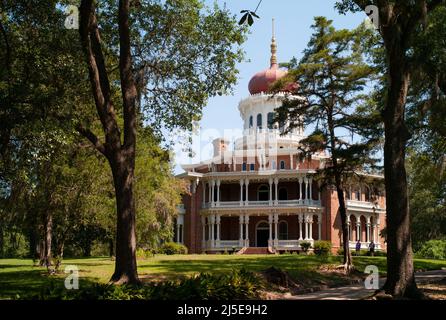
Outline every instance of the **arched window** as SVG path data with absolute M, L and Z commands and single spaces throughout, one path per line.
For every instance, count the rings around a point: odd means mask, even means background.
M 279 224 L 278 228 L 279 230 L 279 240 L 288 240 L 288 225 L 286 221 L 280 221 Z
M 242 171 L 247 171 L 247 166 L 245 162 L 242 164 Z
M 256 164 L 252 163 L 250 165 L 250 171 L 254 171 L 255 169 L 255 165 Z
M 249 128 L 252 128 L 253 126 L 253 118 L 252 114 L 249 118 Z
M 359 187 L 355 187 L 354 190 L 355 200 L 360 201 L 361 201 L 361 189 Z
M 269 199 L 269 189 L 268 185 L 261 185 L 258 189 L 258 201 L 268 201 Z
M 271 168 L 272 170 L 276 170 L 276 161 L 274 160 L 272 160 L 271 164 Z
M 285 169 L 285 162 L 286 161 L 282 160 L 280 162 L 280 169 L 283 170 Z
M 280 188 L 279 191 L 279 200 L 288 200 L 288 196 L 287 189 L 285 188 Z
M 268 119 L 268 129 L 273 129 L 275 114 L 274 112 L 269 112 L 267 116 L 268 117 L 267 121 Z
M 367 186 L 365 186 L 364 191 L 364 201 L 369 202 L 371 202 L 372 198 L 371 200 L 371 192 L 369 187 Z
M 262 129 L 262 114 L 258 114 L 257 117 L 257 128 Z

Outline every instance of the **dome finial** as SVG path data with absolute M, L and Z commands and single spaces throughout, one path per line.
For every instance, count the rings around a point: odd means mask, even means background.
M 274 23 L 275 21 L 273 17 L 272 22 L 272 33 L 271 52 L 271 60 L 270 58 L 271 67 L 276 66 L 277 66 L 277 56 L 276 58 L 277 48 L 275 36 L 275 25 Z

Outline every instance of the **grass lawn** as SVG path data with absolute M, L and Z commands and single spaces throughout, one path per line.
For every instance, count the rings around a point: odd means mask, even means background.
M 331 285 L 342 285 L 346 279 L 332 274 L 317 271 L 319 266 L 325 263 L 315 256 L 293 255 L 181 255 L 168 256 L 160 255 L 153 258 L 138 260 L 139 276 L 146 281 L 157 281 L 193 275 L 201 272 L 216 273 L 223 273 L 235 269 L 245 268 L 250 271 L 261 271 L 273 266 L 288 272 L 292 278 L 311 283 L 321 283 Z M 94 257 L 96 258 L 66 259 L 61 268 L 62 274 L 55 276 L 48 276 L 45 268 L 34 267 L 32 260 L 18 259 L 0 259 L 0 299 L 12 298 L 17 294 L 33 292 L 38 292 L 54 280 L 62 285 L 65 276 L 63 272 L 65 265 L 75 265 L 79 268 L 80 278 L 80 286 L 98 282 L 106 283 L 111 276 L 114 269 L 114 263 L 110 258 L 104 257 Z M 386 266 L 386 257 L 354 257 L 354 264 L 361 273 L 367 265 L 375 265 L 379 268 L 381 276 L 385 276 Z M 446 261 L 434 260 L 415 260 L 415 270 L 436 270 L 446 266 Z M 329 257 L 329 264 L 340 264 L 341 257 Z

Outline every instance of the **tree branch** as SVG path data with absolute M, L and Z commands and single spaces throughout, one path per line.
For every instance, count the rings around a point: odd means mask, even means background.
M 129 16 L 129 0 L 119 0 L 119 31 L 120 53 L 119 61 L 120 67 L 121 89 L 123 100 L 124 130 L 124 148 L 127 150 L 132 149 L 134 150 L 136 139 L 136 107 L 137 91 L 132 69 L 132 63 L 130 37 Z
M 79 124 L 75 127 L 77 131 L 91 142 L 95 148 L 97 150 L 103 154 L 105 156 L 107 156 L 106 151 L 106 149 L 104 145 L 94 133 L 89 129 L 85 128 L 80 124 Z

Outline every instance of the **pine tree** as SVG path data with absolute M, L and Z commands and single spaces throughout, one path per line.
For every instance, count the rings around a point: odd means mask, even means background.
M 290 83 L 297 83 L 296 89 L 285 100 L 282 106 L 276 110 L 278 122 L 290 122 L 287 132 L 305 123 L 314 125 L 314 131 L 302 141 L 303 156 L 328 151 L 330 159 L 324 169 L 318 170 L 318 177 L 326 184 L 334 185 L 339 203 L 339 212 L 341 219 L 344 262 L 343 266 L 348 273 L 353 267 L 349 246 L 348 226 L 345 199 L 345 184 L 355 176 L 363 176 L 359 174 L 366 169 L 372 170 L 376 167 L 377 159 L 370 157 L 376 152 L 379 141 L 379 113 L 365 106 L 367 100 L 366 87 L 376 73 L 365 61 L 362 41 L 369 32 L 364 26 L 354 30 L 337 30 L 332 26 L 332 22 L 323 17 L 315 17 L 314 32 L 302 59 L 298 63 L 295 58 L 288 66 L 290 70 L 286 78 L 275 84 L 274 89 L 279 90 Z M 348 135 L 354 137 L 349 140 Z

